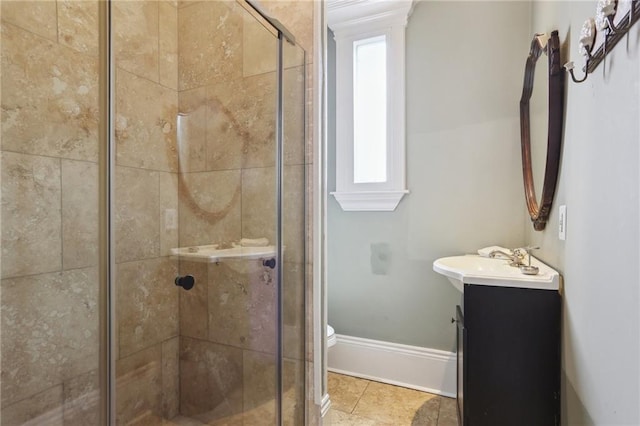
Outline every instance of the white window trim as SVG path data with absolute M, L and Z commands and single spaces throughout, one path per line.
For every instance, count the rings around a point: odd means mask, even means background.
M 405 112 L 405 28 L 413 6 L 413 0 L 378 1 L 374 0 L 330 0 L 327 4 L 327 18 L 329 27 L 333 30 L 336 46 L 336 191 L 331 193 L 345 211 L 394 211 L 403 196 L 409 192 L 406 187 Z M 353 183 L 353 41 L 385 35 L 387 42 L 387 181 L 382 183 Z

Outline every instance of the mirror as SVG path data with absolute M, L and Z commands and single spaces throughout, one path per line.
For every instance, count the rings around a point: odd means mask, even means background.
M 540 231 L 544 229 L 549 216 L 556 187 L 559 167 L 563 122 L 564 90 L 565 71 L 560 64 L 560 48 L 558 32 L 554 30 L 550 36 L 539 34 L 534 35 L 526 62 L 522 96 L 520 102 L 520 120 L 523 178 L 527 208 L 535 230 Z M 539 76 L 534 97 L 535 73 L 537 69 Z M 541 183 L 541 196 L 539 200 L 536 195 L 536 188 L 540 188 Z M 529 108 L 533 104 L 535 108 Z
M 544 185 L 544 178 L 547 147 L 548 117 L 548 91 L 547 84 L 544 84 L 549 68 L 546 54 L 543 53 L 535 65 L 535 75 L 537 79 L 533 86 L 529 106 L 531 164 L 534 189 L 537 189 L 536 196 L 541 194 L 540 191 Z M 548 37 L 546 37 L 542 41 L 546 47 Z

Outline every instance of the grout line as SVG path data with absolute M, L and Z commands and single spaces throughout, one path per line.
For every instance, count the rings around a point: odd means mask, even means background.
M 371 381 L 369 380 L 367 380 L 367 384 L 360 395 L 356 403 L 353 408 L 350 412 L 350 414 L 353 414 L 360 401 L 364 395 L 364 394 L 368 388 L 371 383 Z
M 55 3 L 56 12 L 55 13 L 55 18 L 56 38 L 56 43 L 60 45 L 60 32 L 59 13 L 59 5 L 57 0 Z
M 62 158 L 58 158 L 59 175 L 60 183 L 60 246 L 60 270 L 63 271 L 65 266 L 64 261 L 65 256 L 64 255 L 64 236 L 65 232 L 64 221 L 64 205 L 63 198 L 64 200 L 63 171 L 63 162 Z

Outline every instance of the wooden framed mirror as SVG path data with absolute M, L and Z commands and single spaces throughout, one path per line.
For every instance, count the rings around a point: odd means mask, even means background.
M 536 34 L 533 39 L 526 62 L 522 96 L 520 102 L 520 117 L 522 165 L 526 204 L 535 230 L 540 231 L 544 229 L 549 216 L 556 188 L 559 168 L 563 127 L 564 103 L 564 89 L 565 71 L 561 64 L 558 31 L 554 31 L 548 36 L 544 34 Z M 536 186 L 534 182 L 534 171 L 537 167 L 540 171 L 543 164 L 534 164 L 532 160 L 532 147 L 544 150 L 545 145 L 544 136 L 538 133 L 532 138 L 532 123 L 530 111 L 530 105 L 534 88 L 536 67 L 545 72 L 538 77 L 537 88 L 547 88 L 546 104 L 546 154 L 536 156 L 540 163 L 544 162 L 544 170 L 540 172 L 542 183 L 542 189 L 539 201 L 536 195 Z M 547 66 L 538 66 L 543 64 Z

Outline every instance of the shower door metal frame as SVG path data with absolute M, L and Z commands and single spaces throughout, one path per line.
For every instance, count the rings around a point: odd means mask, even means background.
M 111 11 L 111 0 L 99 0 L 98 4 L 99 36 L 99 128 L 98 136 L 99 154 L 98 160 L 99 180 L 99 203 L 98 207 L 99 217 L 99 317 L 99 413 L 100 425 L 115 425 L 115 340 L 114 311 L 115 290 L 113 279 L 115 270 L 113 217 L 110 210 L 114 199 L 114 166 L 115 150 L 113 122 L 114 112 L 114 92 L 115 84 Z
M 275 170 L 276 184 L 276 257 L 278 264 L 276 270 L 276 299 L 277 303 L 276 316 L 276 326 L 277 332 L 276 341 L 276 401 L 275 424 L 281 426 L 283 421 L 282 408 L 283 381 L 282 376 L 284 369 L 284 341 L 283 336 L 284 332 L 283 313 L 284 307 L 283 296 L 283 261 L 284 257 L 282 236 L 283 228 L 283 219 L 282 215 L 283 205 L 284 141 L 283 87 L 284 63 L 284 43 L 288 42 L 295 46 L 295 37 L 282 23 L 265 12 L 256 0 L 246 0 L 247 4 L 252 8 L 277 31 L 276 82 L 276 120 L 275 127 L 276 165 Z M 306 102 L 303 95 L 303 108 Z

